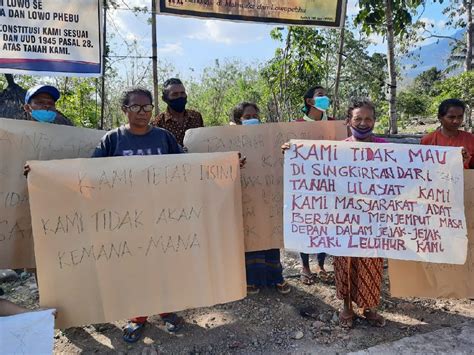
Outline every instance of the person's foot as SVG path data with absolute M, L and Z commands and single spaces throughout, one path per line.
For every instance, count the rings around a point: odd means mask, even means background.
M 351 328 L 353 327 L 353 323 L 355 318 L 355 313 L 351 310 L 347 310 L 345 309 L 339 313 L 339 323 L 342 328 L 347 328 L 345 329 Z
M 122 336 L 124 341 L 128 343 L 134 343 L 138 341 L 141 337 L 143 333 L 146 322 L 141 323 L 129 322 L 125 328 L 124 327 Z
M 371 326 L 376 327 L 383 327 L 386 325 L 386 321 L 376 310 L 366 309 L 365 309 L 363 313 L 363 314 L 365 318 Z
M 260 291 L 260 290 L 257 286 L 251 285 L 247 285 L 247 295 L 255 295 L 259 293 Z
M 327 276 L 327 272 L 324 267 L 325 266 L 321 266 L 319 264 L 316 268 L 316 274 L 321 277 Z
M 160 315 L 161 319 L 164 321 L 166 328 L 168 332 L 175 333 L 179 331 L 183 327 L 184 323 L 184 318 L 180 317 L 175 313 L 167 313 L 169 314 L 164 314 Z
M 311 285 L 314 284 L 315 280 L 315 275 L 312 274 L 309 268 L 307 268 L 303 267 L 301 272 L 300 275 L 300 280 L 303 284 L 307 285 Z
M 282 294 L 287 294 L 291 292 L 291 288 L 287 281 L 283 281 L 282 283 L 276 284 L 276 288 L 279 293 Z

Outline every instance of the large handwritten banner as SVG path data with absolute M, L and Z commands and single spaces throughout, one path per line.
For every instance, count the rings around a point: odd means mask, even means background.
M 96 130 L 79 128 L 27 121 L 0 118 L 0 256 L 0 268 L 31 268 L 35 267 L 30 214 L 26 179 L 23 175 L 23 168 L 27 160 L 44 160 L 83 157 L 89 157 L 105 132 Z
M 341 14 L 343 6 L 345 6 L 345 0 L 261 0 L 249 1 L 227 0 L 186 1 L 174 0 L 159 0 L 159 12 L 190 16 L 218 18 L 245 21 L 280 23 L 298 25 L 311 25 L 316 26 L 339 27 L 341 23 Z
M 61 75 L 90 76 L 101 76 L 101 61 L 100 0 L 77 0 L 73 1 L 59 0 L 0 0 L 0 72 L 22 74 Z
M 329 139 L 340 140 L 346 137 L 346 127 L 343 121 L 322 121 L 318 122 L 271 123 L 255 126 L 242 126 L 208 127 L 188 130 L 183 143 L 192 152 L 209 152 L 238 151 L 247 158 L 247 163 L 241 174 L 245 243 L 246 251 L 256 251 L 283 247 L 283 167 L 284 157 L 281 151 L 281 145 L 294 138 L 313 139 Z
M 468 249 L 466 263 L 463 265 L 439 264 L 407 261 L 389 260 L 389 271 L 391 295 L 394 297 L 428 297 L 437 298 L 441 297 L 448 298 L 474 298 L 474 189 L 474 171 L 470 170 L 466 170 L 464 174 L 464 196 L 466 216 L 468 232 Z
M 285 237 L 285 248 L 311 253 L 324 252 L 339 256 L 380 257 L 441 263 L 462 264 L 466 261 L 467 242 L 463 192 L 463 168 L 461 148 L 408 145 L 318 141 L 292 141 L 291 148 L 285 155 L 285 208 L 284 215 Z
M 241 195 L 238 155 L 234 153 L 192 154 L 32 162 L 28 183 L 39 283 L 41 306 L 55 305 L 58 310 L 58 326 L 62 328 L 93 323 L 107 322 L 134 316 L 161 313 L 211 305 L 237 300 L 246 296 Z

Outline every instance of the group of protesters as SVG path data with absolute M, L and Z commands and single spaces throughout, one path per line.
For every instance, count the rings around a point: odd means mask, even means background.
M 173 78 L 166 81 L 163 86 L 162 99 L 167 105 L 167 109 L 153 119 L 153 97 L 150 91 L 142 88 L 134 88 L 124 92 L 121 101 L 121 109 L 127 120 L 125 125 L 107 132 L 99 143 L 92 156 L 93 157 L 173 154 L 181 154 L 185 152 L 184 137 L 187 130 L 204 126 L 203 117 L 199 112 L 187 109 L 187 94 L 183 84 L 179 79 Z M 377 311 L 380 300 L 383 269 L 383 258 L 334 257 L 335 280 L 337 297 L 343 301 L 344 306 L 339 316 L 340 326 L 352 328 L 356 314 L 353 309 L 353 302 L 361 309 L 361 314 L 371 325 L 381 327 L 385 326 L 385 320 Z M 440 104 L 438 114 L 440 126 L 436 131 L 425 136 L 421 140 L 421 144 L 463 147 L 463 160 L 465 168 L 473 168 L 474 138 L 472 134 L 461 130 L 466 106 L 462 101 L 455 99 L 447 99 Z M 271 287 L 281 294 L 291 293 L 291 287 L 283 278 L 279 249 L 246 252 L 246 274 L 248 295 L 256 294 L 264 287 Z M 27 91 L 24 108 L 30 120 L 55 124 L 72 125 L 71 121 L 62 115 L 56 108 L 56 103 L 60 96 L 59 90 L 50 85 L 38 85 Z M 359 142 L 386 143 L 384 139 L 375 136 L 376 108 L 368 99 L 356 100 L 348 107 L 346 121 L 351 134 L 346 140 L 355 144 Z M 303 115 L 293 122 L 311 122 L 335 119 L 328 116 L 330 101 L 324 87 L 314 86 L 303 95 Z M 250 101 L 237 104 L 230 116 L 229 125 L 254 125 L 263 123 L 258 106 Z M 311 271 L 308 254 L 301 253 L 301 282 L 311 286 L 318 278 L 329 281 L 329 275 L 325 268 L 326 253 L 317 254 L 317 265 L 314 273 Z M 131 319 L 124 329 L 123 339 L 128 342 L 136 342 L 141 336 L 147 320 L 146 315 Z M 171 332 L 179 331 L 183 324 L 183 319 L 174 313 L 160 314 L 166 325 L 167 329 Z M 0 304 L 0 315 L 14 314 L 25 310 L 3 300 Z M 282 146 L 283 153 L 291 146 L 287 143 Z

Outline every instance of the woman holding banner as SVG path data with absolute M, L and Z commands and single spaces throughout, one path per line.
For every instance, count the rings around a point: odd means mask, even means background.
M 304 105 L 301 110 L 304 115 L 300 118 L 295 120 L 295 122 L 309 122 L 325 120 L 331 120 L 335 119 L 327 116 L 327 111 L 330 106 L 330 101 L 326 94 L 326 90 L 321 86 L 315 86 L 309 89 L 308 89 L 303 98 L 304 102 Z M 300 277 L 301 282 L 309 286 L 315 282 L 315 275 L 313 275 L 310 269 L 309 254 L 304 253 L 300 253 L 302 265 L 302 269 Z M 326 253 L 318 253 L 317 256 L 318 266 L 315 274 L 327 281 L 329 278 L 324 266 L 326 255 Z
M 247 287 L 247 294 L 258 294 L 261 287 L 275 287 L 278 292 L 282 294 L 288 294 L 291 290 L 289 284 L 283 279 L 282 272 L 282 265 L 280 259 L 280 249 L 265 250 L 249 252 L 245 253 Z M 231 115 L 230 120 L 230 125 L 257 125 L 261 123 L 259 115 L 260 111 L 258 107 L 255 103 L 246 102 L 242 102 L 235 107 Z
M 352 328 L 355 315 L 353 310 L 352 301 L 360 308 L 365 319 L 373 326 L 381 327 L 385 326 L 385 319 L 376 312 L 380 301 L 383 267 L 383 258 L 345 257 L 334 257 L 334 264 L 336 283 L 336 293 L 338 298 L 344 300 L 344 310 L 339 314 L 340 326 L 347 328 Z M 359 142 L 386 143 L 384 139 L 378 138 L 373 135 L 373 131 L 375 124 L 375 109 L 372 103 L 366 100 L 353 102 L 348 109 L 347 122 L 352 134 L 346 141 Z
M 467 169 L 474 169 L 474 159 L 471 158 L 474 154 L 474 137 L 471 133 L 463 131 L 459 129 L 463 122 L 466 106 L 463 101 L 456 99 L 449 99 L 442 101 L 438 108 L 438 118 L 442 126 L 436 131 L 424 136 L 421 140 L 421 144 L 426 145 L 451 146 L 454 147 L 463 147 L 463 157 L 464 167 Z
M 172 134 L 164 129 L 150 126 L 150 122 L 153 110 L 152 95 L 149 90 L 138 88 L 134 88 L 124 92 L 122 99 L 122 110 L 128 120 L 128 124 L 110 131 L 104 136 L 94 152 L 93 157 L 130 156 L 173 154 L 183 153 L 182 149 Z M 148 317 L 142 316 L 131 319 L 123 332 L 123 339 L 127 342 L 132 343 L 138 341 L 142 334 Z M 165 323 L 169 332 L 176 332 L 181 328 L 184 322 L 182 318 L 173 313 L 164 313 L 159 315 Z

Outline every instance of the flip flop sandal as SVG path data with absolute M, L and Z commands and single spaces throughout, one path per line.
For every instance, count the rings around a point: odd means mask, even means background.
M 311 285 L 315 283 L 315 279 L 314 275 L 311 274 L 311 275 L 305 273 L 301 273 L 300 276 L 300 280 L 303 284 L 307 285 Z
M 318 310 L 315 307 L 311 306 L 307 306 L 309 307 L 304 307 L 300 309 L 299 310 L 299 314 L 304 318 L 306 318 L 317 319 L 319 314 Z
M 384 318 L 376 312 L 371 311 L 367 311 L 363 313 L 365 318 L 371 326 L 376 327 L 383 327 L 386 325 L 386 321 L 385 318 Z
M 167 331 L 171 333 L 175 333 L 182 329 L 184 322 L 183 318 L 179 317 L 178 315 L 174 313 L 170 313 L 170 314 L 161 317 L 165 324 Z
M 247 295 L 255 295 L 259 293 L 260 291 L 261 290 L 257 287 L 252 285 L 247 285 Z
M 282 294 L 287 294 L 291 292 L 291 288 L 289 284 L 285 281 L 282 281 L 284 282 L 280 284 L 276 284 L 276 288 L 279 293 Z
M 128 343 L 134 343 L 138 341 L 141 337 L 143 333 L 146 322 L 144 323 L 137 323 L 129 322 L 127 326 L 123 329 L 123 334 L 122 336 L 124 341 Z
M 339 313 L 339 325 L 343 328 L 344 328 L 348 329 L 353 328 L 353 323 L 355 318 L 355 314 L 353 313 L 350 315 L 344 315 L 342 311 L 340 312 Z

